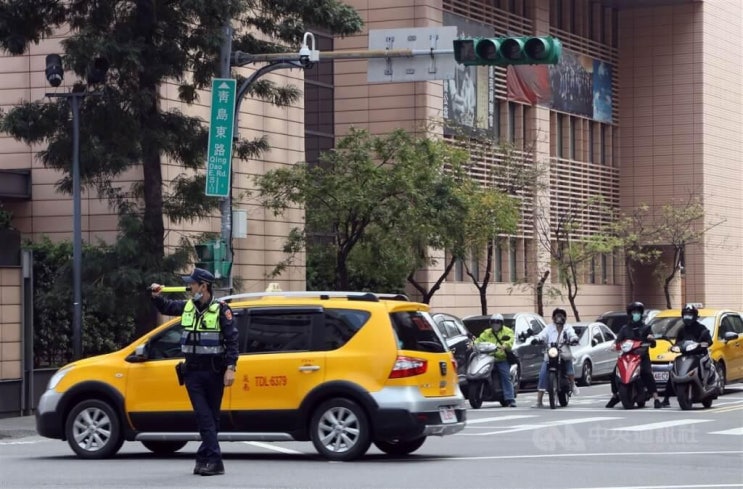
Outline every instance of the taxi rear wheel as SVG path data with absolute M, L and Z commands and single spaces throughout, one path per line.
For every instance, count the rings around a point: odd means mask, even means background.
M 333 461 L 349 461 L 364 456 L 371 444 L 370 424 L 365 411 L 356 403 L 346 398 L 336 398 L 323 402 L 315 411 L 310 422 L 310 435 L 315 449 L 324 457 Z
M 101 459 L 111 457 L 119 450 L 123 443 L 123 438 L 119 419 L 115 411 L 107 402 L 96 399 L 89 399 L 76 404 L 68 415 L 65 426 L 65 432 L 68 443 L 74 452 L 80 457 L 86 459 Z
M 422 446 L 426 439 L 425 436 L 413 440 L 401 441 L 400 440 L 394 441 L 390 441 L 378 440 L 374 441 L 374 445 L 380 450 L 385 453 L 392 456 L 402 456 L 407 455 L 417 450 Z
M 142 443 L 147 449 L 156 454 L 161 455 L 171 454 L 179 450 L 185 446 L 187 442 L 185 441 L 142 441 Z

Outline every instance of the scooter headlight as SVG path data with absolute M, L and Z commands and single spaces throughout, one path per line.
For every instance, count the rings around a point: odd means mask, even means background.
M 550 347 L 548 350 L 548 356 L 551 358 L 556 358 L 558 355 L 558 349 L 555 347 Z

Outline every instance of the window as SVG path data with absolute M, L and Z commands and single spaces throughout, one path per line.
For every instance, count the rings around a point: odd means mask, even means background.
M 576 135 L 576 121 L 574 117 L 568 117 L 569 132 L 569 136 L 570 140 L 569 143 L 570 159 L 576 160 L 576 156 L 577 150 L 576 146 L 577 142 Z
M 181 350 L 181 340 L 183 328 L 180 323 L 178 323 L 158 334 L 150 340 L 147 352 L 147 358 L 153 360 L 162 359 L 179 358 L 184 356 Z
M 321 350 L 335 350 L 345 345 L 362 327 L 368 321 L 370 314 L 365 311 L 341 309 L 325 309 L 322 346 Z
M 313 320 L 319 324 L 323 317 L 321 308 L 304 308 L 266 309 L 260 308 L 249 311 L 245 325 L 245 334 L 241 341 L 245 346 L 240 351 L 253 354 L 262 353 L 297 351 L 306 351 L 310 349 L 310 342 Z
M 495 245 L 494 260 L 494 273 L 496 282 L 502 282 L 503 280 L 502 259 L 503 261 L 503 250 L 500 243 Z
M 448 350 L 446 346 L 442 343 L 435 331 L 433 321 L 424 313 L 416 311 L 408 311 L 404 312 L 398 312 L 390 314 L 390 318 L 397 337 L 399 348 L 404 350 L 408 350 L 440 353 Z
M 509 238 L 509 278 L 510 282 L 515 283 L 517 280 L 517 244 L 515 238 Z

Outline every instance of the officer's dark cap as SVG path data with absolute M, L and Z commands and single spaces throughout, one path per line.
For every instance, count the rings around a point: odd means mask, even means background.
M 188 284 L 192 282 L 203 283 L 213 283 L 215 279 L 213 275 L 209 271 L 199 268 L 194 268 L 194 269 L 191 275 L 182 277 L 184 281 Z

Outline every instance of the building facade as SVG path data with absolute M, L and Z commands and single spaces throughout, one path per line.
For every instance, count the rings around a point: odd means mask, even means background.
M 295 208 L 277 220 L 246 194 L 253 188 L 252 176 L 280 166 L 313 160 L 353 126 L 381 135 L 399 127 L 416 132 L 426 122 L 453 120 L 511 146 L 515 158 L 546 169 L 538 196 L 523 199 L 523 217 L 519 232 L 496 247 L 488 312 L 536 309 L 533 284 L 552 265 L 539 240 L 541 215 L 553 223 L 568 208 L 600 197 L 611 208 L 628 212 L 644 203 L 657 210 L 676 199 L 700 198 L 705 210 L 703 228 L 709 228 L 702 242 L 686 246 L 684 274 L 676 274 L 670 285 L 673 308 L 685 300 L 734 309 L 743 308 L 743 259 L 740 202 L 743 100 L 740 84 L 743 62 L 733 54 L 743 38 L 743 2 L 728 0 L 347 0 L 361 15 L 366 25 L 363 34 L 340 39 L 316 34 L 319 50 L 368 49 L 368 30 L 453 25 L 465 36 L 548 34 L 561 39 L 565 56 L 557 68 L 543 71 L 476 68 L 458 71 L 455 80 L 369 84 L 366 60 L 323 61 L 305 73 L 298 70 L 273 72 L 268 79 L 301 87 L 306 97 L 295 106 L 280 108 L 249 99 L 243 103 L 239 128 L 243 138 L 267 134 L 272 149 L 256 161 L 234 161 L 235 207 L 248 211 L 248 237 L 234 240 L 235 274 L 243 278 L 243 291 L 263 291 L 269 282 L 267 275 L 282 256 L 282 241 L 292 227 L 304 221 L 304 210 Z M 39 150 L 0 134 L 0 181 L 20 180 L 32 190 L 25 194 L 0 183 L 0 201 L 15 214 L 13 224 L 27 238 L 71 239 L 72 199 L 54 188 L 61 175 L 43 167 L 35 155 Z M 649 271 L 639 268 L 633 297 L 629 297 L 621 255 L 599 255 L 582 267 L 576 303 L 584 320 L 637 299 L 650 307 L 665 308 L 662 287 Z M 62 34 L 32 47 L 24 56 L 4 57 L 0 63 L 0 108 L 6 109 L 22 100 L 41 100 L 49 89 L 44 76 L 44 56 L 58 50 Z M 0 381 L 17 382 L 22 359 L 20 297 L 21 274 L 12 271 L 1 274 Z M 459 264 L 432 299 L 433 308 L 464 316 L 481 313 L 477 290 Z M 105 203 L 87 191 L 83 195 L 83 240 L 115 239 L 117 222 Z M 502 162 L 499 156 L 476 145 L 471 147 L 473 174 L 486 182 Z M 220 230 L 220 216 L 192 224 L 166 223 L 168 245 L 175 245 L 182 234 Z M 303 290 L 305 270 L 302 261 L 276 279 L 283 290 Z M 578 216 L 582 234 L 597 232 L 604 216 L 586 212 Z M 442 272 L 443 266 L 420 271 L 418 279 L 432 284 Z M 175 86 L 162 87 L 166 107 L 178 106 Z M 183 170 L 166 164 L 163 175 L 168 182 Z M 568 301 L 564 298 L 545 298 L 547 311 Z M 209 107 L 199 104 L 189 110 L 207 120 Z M 136 181 L 141 176 L 134 170 L 123 180 Z M 547 286 L 557 286 L 554 272 Z M 442 126 L 440 137 L 452 138 Z M 447 251 L 436 250 L 441 262 Z M 663 260 L 671 264 L 668 248 Z

